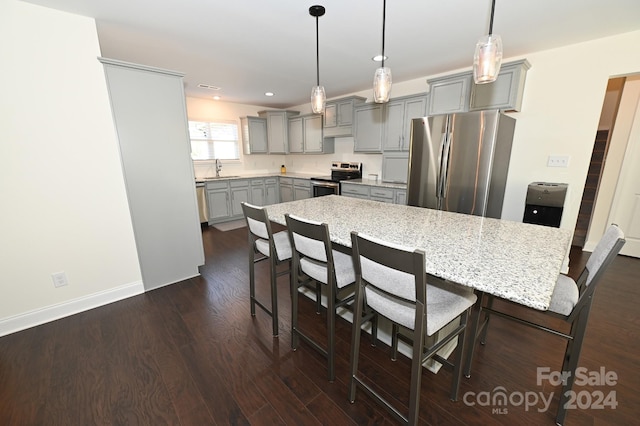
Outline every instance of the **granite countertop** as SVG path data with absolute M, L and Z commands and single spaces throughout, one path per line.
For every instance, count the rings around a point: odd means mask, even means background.
M 271 173 L 250 174 L 223 176 L 217 177 L 195 178 L 196 183 L 200 183 L 207 182 L 225 180 L 235 180 L 256 178 L 279 177 L 285 177 L 303 179 L 311 179 L 319 175 L 319 173 L 312 174 L 293 172 L 288 172 L 285 174 L 275 172 Z M 362 178 L 364 179 L 353 179 L 344 182 L 362 185 L 374 186 L 401 189 L 406 189 L 406 184 L 400 183 L 395 183 L 383 182 L 379 180 L 369 179 Z
M 407 186 L 406 183 L 400 183 L 384 182 L 380 180 L 361 178 L 363 179 L 355 179 L 344 181 L 344 183 L 348 183 L 364 185 L 371 186 L 383 187 L 399 189 L 406 189 Z
M 216 181 L 225 180 L 232 180 L 249 179 L 256 178 L 281 177 L 299 178 L 306 179 L 310 179 L 314 176 L 317 176 L 317 174 L 310 174 L 291 172 L 284 174 L 277 172 L 271 173 L 248 174 L 238 175 L 231 175 L 227 176 L 223 175 L 219 177 L 211 177 L 195 178 L 196 183 Z
M 395 244 L 422 249 L 426 254 L 426 270 L 429 274 L 540 310 L 548 310 L 552 293 L 570 244 L 570 231 L 562 229 L 415 207 L 331 195 L 266 206 L 271 221 L 285 225 L 284 213 L 288 213 L 329 224 L 331 242 L 351 248 L 350 232 L 354 230 Z

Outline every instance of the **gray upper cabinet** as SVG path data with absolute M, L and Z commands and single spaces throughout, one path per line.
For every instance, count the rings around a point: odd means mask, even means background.
M 470 108 L 471 111 L 479 110 L 496 109 L 511 111 L 520 111 L 521 107 L 527 70 L 531 67 L 527 60 L 521 60 L 502 65 L 498 78 L 495 82 L 479 85 L 473 85 L 471 93 Z
M 393 152 L 391 153 L 384 153 L 382 163 L 382 182 L 401 183 L 407 183 L 408 167 L 408 152 Z
M 325 154 L 334 152 L 334 144 L 333 139 L 323 139 L 323 117 L 319 114 L 311 114 L 303 117 L 304 152 L 306 153 Z
M 366 152 L 377 153 L 382 152 L 382 142 L 384 118 L 382 104 L 377 104 L 367 103 L 355 107 L 354 114 L 354 152 Z
M 389 103 L 385 104 L 385 116 L 383 146 L 384 151 L 408 151 L 410 143 L 411 121 L 414 118 L 425 117 L 428 99 L 428 94 L 421 94 L 400 98 L 392 99 Z
M 330 101 L 327 102 L 324 117 L 324 137 L 344 137 L 353 136 L 353 127 L 354 107 L 365 102 L 366 98 L 355 96 L 351 96 Z
M 334 153 L 334 138 L 323 138 L 323 117 L 319 114 L 307 114 L 309 115 L 295 116 L 289 119 L 289 153 L 320 154 Z
M 478 85 L 473 82 L 472 71 L 464 72 L 428 80 L 430 91 L 428 114 L 433 115 L 482 110 L 497 109 L 507 111 L 520 111 L 527 69 L 531 66 L 525 59 L 502 64 L 500 72 L 496 82 Z
M 465 72 L 429 80 L 427 82 L 430 88 L 430 92 L 428 112 L 429 115 L 446 114 L 468 111 L 469 106 L 470 92 L 472 81 L 472 73 Z
M 289 118 L 300 113 L 296 111 L 275 111 L 262 111 L 258 112 L 259 116 L 267 120 L 267 131 L 268 153 L 273 154 L 285 154 L 289 152 L 288 135 Z
M 296 153 L 304 153 L 304 141 L 303 120 L 302 116 L 298 116 L 289 119 L 289 123 L 288 124 L 289 128 L 288 132 L 289 142 L 289 152 L 293 154 Z
M 244 154 L 264 154 L 268 153 L 267 134 L 267 121 L 265 118 L 257 117 L 241 117 L 242 136 L 243 140 Z

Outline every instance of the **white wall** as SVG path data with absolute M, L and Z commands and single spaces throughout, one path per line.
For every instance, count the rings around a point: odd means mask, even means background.
M 116 140 L 102 66 L 96 58 L 100 55 L 95 22 L 91 19 L 13 0 L 3 0 L 0 5 L 0 58 L 3 67 L 0 85 L 0 192 L 2 199 L 0 214 L 0 272 L 0 335 L 142 292 L 142 285 Z M 66 287 L 54 288 L 50 274 L 65 270 L 69 283 Z
M 532 65 L 527 77 L 522 113 L 514 114 L 517 119 L 514 148 L 512 154 L 503 215 L 507 219 L 522 220 L 526 184 L 534 181 L 566 182 L 569 186 L 561 227 L 573 230 L 576 222 L 597 129 L 609 78 L 640 71 L 640 55 L 636 54 L 640 39 L 639 31 L 527 55 Z M 569 166 L 565 168 L 546 167 L 548 155 L 566 155 L 570 157 Z
M 522 221 L 527 185 L 535 181 L 559 182 L 568 183 L 569 188 L 561 227 L 573 230 L 576 222 L 596 133 L 598 126 L 609 78 L 640 72 L 640 57 L 637 53 L 640 42 L 640 30 L 624 34 L 556 49 L 532 53 L 522 56 L 505 58 L 504 62 L 525 58 L 532 64 L 527 76 L 521 113 L 511 113 L 517 120 L 503 211 L 503 218 L 516 221 Z M 426 80 L 437 76 L 427 76 L 418 79 L 393 84 L 392 97 L 396 97 L 428 91 Z M 549 155 L 566 155 L 570 157 L 569 166 L 565 168 L 546 167 Z M 381 165 L 381 154 L 356 155 L 375 167 Z M 319 159 L 306 157 L 298 163 L 314 165 Z M 353 94 L 366 97 L 371 101 L 371 89 Z M 343 148 L 339 154 L 348 157 L 352 156 Z M 447 74 L 470 69 L 451 70 Z M 306 104 L 292 109 L 309 108 Z M 365 167 L 365 173 L 373 173 L 370 168 Z M 600 235 L 593 235 L 589 235 L 599 241 Z M 343 138 L 352 144 L 352 138 Z

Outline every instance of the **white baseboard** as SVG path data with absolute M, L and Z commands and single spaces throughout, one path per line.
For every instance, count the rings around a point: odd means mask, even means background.
M 141 280 L 132 283 L 82 297 L 61 303 L 38 309 L 10 317 L 0 319 L 0 337 L 65 317 L 111 303 L 137 295 L 144 293 L 144 288 Z

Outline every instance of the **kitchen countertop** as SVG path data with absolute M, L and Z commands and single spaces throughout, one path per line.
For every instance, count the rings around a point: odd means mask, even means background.
M 236 180 L 257 178 L 280 177 L 300 178 L 305 179 L 310 179 L 319 174 L 308 174 L 292 172 L 284 174 L 277 172 L 271 173 L 249 174 L 237 175 L 233 175 L 227 176 L 223 175 L 219 177 L 213 177 L 195 178 L 196 183 L 215 181 L 226 180 Z
M 288 213 L 328 224 L 332 242 L 347 247 L 351 247 L 350 231 L 354 230 L 396 244 L 423 249 L 426 254 L 426 270 L 429 274 L 540 310 L 547 310 L 556 281 L 569 247 L 571 233 L 564 229 L 402 205 L 397 205 L 333 195 L 271 205 L 266 207 L 270 220 L 285 225 L 284 213 Z
M 383 182 L 380 180 L 368 179 L 365 178 L 361 179 L 355 179 L 344 181 L 344 183 L 360 184 L 362 185 L 382 187 L 392 188 L 399 189 L 406 189 L 407 185 L 404 183 L 399 183 Z
M 200 183 L 224 180 L 236 180 L 256 178 L 279 177 L 283 177 L 303 179 L 311 179 L 319 175 L 318 173 L 314 174 L 310 174 L 293 172 L 288 172 L 285 174 L 275 172 L 273 173 L 252 174 L 244 175 L 236 175 L 205 178 L 195 178 L 196 183 Z M 399 189 L 406 189 L 406 184 L 400 183 L 395 183 L 383 182 L 379 180 L 369 179 L 363 178 L 365 179 L 351 179 L 344 182 L 349 183 L 363 185 L 383 187 Z

